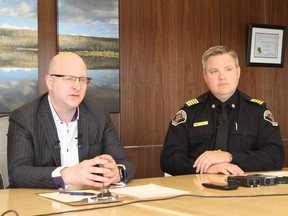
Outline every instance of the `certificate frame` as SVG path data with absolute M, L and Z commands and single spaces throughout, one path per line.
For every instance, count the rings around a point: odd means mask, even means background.
M 259 24 L 251 23 L 250 25 L 249 23 L 248 34 L 247 57 L 246 62 L 248 66 L 253 66 L 274 67 L 284 67 L 285 42 L 286 30 L 286 26 L 275 25 Z

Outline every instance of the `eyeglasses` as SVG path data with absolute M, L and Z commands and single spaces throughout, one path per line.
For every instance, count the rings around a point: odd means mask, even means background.
M 77 78 L 78 79 L 80 84 L 86 84 L 88 85 L 92 79 L 93 78 L 87 77 L 78 77 L 70 75 L 53 74 L 52 74 L 50 74 L 50 76 L 59 77 L 63 78 L 64 81 L 68 83 L 69 83 L 73 84 L 71 83 L 76 82 Z

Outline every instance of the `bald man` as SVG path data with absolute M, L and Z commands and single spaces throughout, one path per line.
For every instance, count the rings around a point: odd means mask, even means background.
M 10 188 L 17 187 L 66 189 L 68 185 L 85 185 L 95 187 L 104 187 L 112 184 L 125 183 L 129 181 L 133 176 L 133 165 L 129 160 L 120 142 L 115 129 L 108 113 L 103 105 L 85 98 L 87 87 L 91 79 L 87 75 L 87 68 L 84 62 L 80 56 L 74 53 L 65 52 L 54 56 L 49 65 L 49 71 L 46 77 L 46 81 L 48 92 L 42 95 L 34 101 L 19 108 L 11 112 L 8 134 L 8 167 Z

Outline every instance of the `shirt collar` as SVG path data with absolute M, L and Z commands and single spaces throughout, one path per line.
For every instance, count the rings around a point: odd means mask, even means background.
M 48 100 L 49 104 L 53 117 L 54 121 L 57 122 L 62 122 L 62 121 L 55 110 L 51 102 L 51 100 L 49 94 L 48 95 Z M 78 106 L 71 120 L 71 122 L 76 121 L 74 120 L 79 120 L 79 106 Z
M 239 91 L 237 88 L 236 90 L 232 96 L 225 102 L 231 109 L 234 109 L 238 106 L 239 102 L 238 104 L 239 95 Z M 218 99 L 210 92 L 209 95 L 209 99 L 211 106 L 211 107 L 213 110 L 221 104 L 222 102 Z

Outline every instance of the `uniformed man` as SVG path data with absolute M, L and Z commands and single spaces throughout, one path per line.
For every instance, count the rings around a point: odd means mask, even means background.
M 256 99 L 253 99 L 237 89 L 240 76 L 240 68 L 238 60 L 237 53 L 225 46 L 215 46 L 207 50 L 202 57 L 203 73 L 204 79 L 210 91 L 207 92 L 195 99 L 190 100 L 186 102 L 185 106 L 178 111 L 169 126 L 160 160 L 162 171 L 174 175 L 204 173 L 241 174 L 248 171 L 278 170 L 282 168 L 284 163 L 284 148 L 280 133 L 278 124 L 264 102 Z

